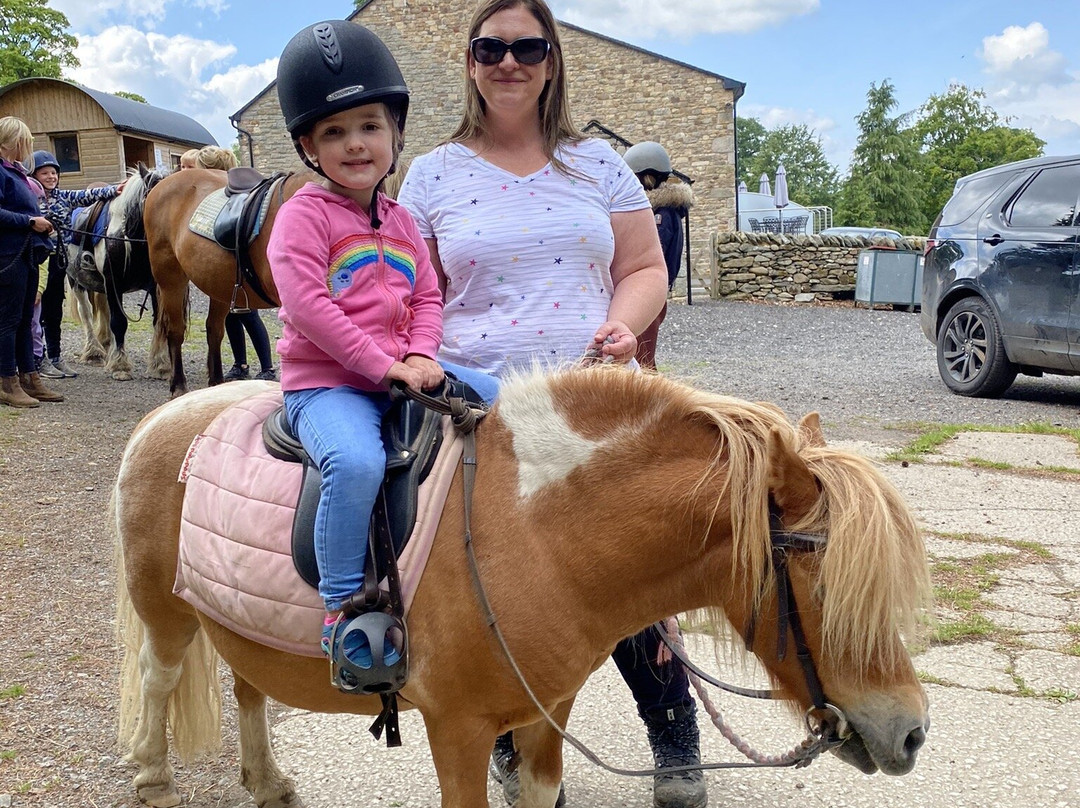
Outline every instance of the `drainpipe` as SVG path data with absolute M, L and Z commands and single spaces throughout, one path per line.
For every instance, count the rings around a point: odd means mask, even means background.
M 734 175 L 735 221 L 735 231 L 737 232 L 740 228 L 740 209 L 738 192 L 740 169 L 738 154 L 737 113 L 737 99 L 732 103 L 733 115 L 733 132 L 735 176 Z
M 236 131 L 246 137 L 249 155 L 249 165 L 254 169 L 253 144 L 253 137 L 250 132 L 240 127 L 239 122 L 236 118 L 230 116 L 230 123 Z

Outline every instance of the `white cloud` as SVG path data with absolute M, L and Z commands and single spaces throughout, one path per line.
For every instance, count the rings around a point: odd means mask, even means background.
M 53 0 L 50 4 L 53 8 L 65 14 L 69 21 L 72 30 L 98 31 L 108 25 L 110 20 L 121 19 L 140 26 L 151 27 L 161 22 L 166 14 L 166 6 L 174 0 L 95 0 L 91 2 L 84 0 Z
M 107 92 L 126 91 L 140 94 L 153 105 L 183 113 L 200 122 L 224 145 L 230 143 L 236 135 L 227 118 L 261 90 L 275 77 L 277 59 L 271 59 L 257 65 L 227 65 L 237 52 L 235 46 L 184 35 L 168 36 L 139 30 L 127 25 L 110 27 L 96 35 L 78 35 L 80 45 L 76 52 L 81 64 L 69 77 L 91 88 Z
M 1040 22 L 1034 22 L 1025 27 L 1009 26 L 1000 34 L 984 38 L 979 54 L 989 79 L 986 89 L 989 103 L 1001 114 L 1009 118 L 1010 125 L 1031 129 L 1047 142 L 1046 153 L 1053 154 L 1080 152 L 1080 73 L 1071 69 L 1065 55 L 1050 48 L 1050 32 Z
M 1060 84 L 1070 81 L 1065 69 L 1067 62 L 1061 53 L 1051 50 L 1049 46 L 1049 32 L 1040 22 L 1034 22 L 1025 27 L 1009 26 L 1001 34 L 984 38 L 979 54 L 986 64 L 986 72 L 995 77 L 1018 85 Z
M 821 0 L 665 0 L 562 0 L 553 4 L 558 19 L 587 29 L 619 38 L 633 36 L 637 39 L 655 38 L 666 34 L 687 37 L 697 34 L 746 33 L 777 24 L 790 18 L 818 11 Z

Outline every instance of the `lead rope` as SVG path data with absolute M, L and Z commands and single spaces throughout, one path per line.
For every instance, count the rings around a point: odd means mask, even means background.
M 713 724 L 733 747 L 754 763 L 765 766 L 801 768 L 807 766 L 823 752 L 834 745 L 826 739 L 825 733 L 817 733 L 808 726 L 809 736 L 796 746 L 780 755 L 768 755 L 758 751 L 745 741 L 727 725 L 719 708 L 714 705 L 705 688 L 704 683 L 694 667 L 685 663 L 686 654 L 677 620 L 673 617 L 668 617 L 657 626 L 662 628 L 661 639 L 672 648 L 679 662 L 683 665 L 703 707 Z M 773 698 L 768 691 L 748 691 L 739 694 L 754 698 Z
M 462 458 L 463 474 L 464 509 L 463 513 L 465 550 L 472 581 L 484 620 L 492 631 L 505 657 L 526 694 L 545 720 L 563 740 L 571 745 L 593 764 L 613 774 L 637 777 L 653 777 L 659 773 L 676 773 L 720 769 L 771 767 L 804 767 L 832 745 L 824 732 L 817 736 L 807 720 L 809 737 L 789 752 L 775 756 L 767 756 L 756 752 L 727 728 L 719 712 L 703 694 L 701 682 L 695 674 L 688 672 L 713 722 L 721 732 L 750 762 L 733 762 L 631 770 L 611 766 L 602 760 L 586 746 L 558 724 L 539 700 L 529 685 L 511 652 L 494 614 L 481 579 L 474 551 L 471 530 L 471 509 L 477 462 L 474 423 L 461 428 L 465 445 Z

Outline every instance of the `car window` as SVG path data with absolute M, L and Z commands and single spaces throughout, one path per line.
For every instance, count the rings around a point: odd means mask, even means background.
M 990 197 L 998 191 L 1014 174 L 1004 171 L 989 176 L 964 182 L 955 190 L 952 197 L 945 206 L 940 217 L 940 225 L 946 226 L 958 224 L 964 221 Z
M 1080 191 L 1080 164 L 1043 169 L 1028 185 L 1013 203 L 1008 214 L 1008 223 L 1015 228 L 1042 228 L 1071 226 L 1075 218 L 1077 198 Z

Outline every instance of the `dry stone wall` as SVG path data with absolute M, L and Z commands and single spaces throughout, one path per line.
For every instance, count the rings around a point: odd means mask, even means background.
M 779 302 L 809 302 L 816 299 L 850 298 L 854 294 L 859 252 L 869 248 L 922 251 L 924 239 L 910 238 L 903 239 L 815 236 L 791 236 L 737 232 L 716 234 L 712 288 L 713 296 L 733 300 L 765 300 Z

